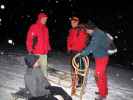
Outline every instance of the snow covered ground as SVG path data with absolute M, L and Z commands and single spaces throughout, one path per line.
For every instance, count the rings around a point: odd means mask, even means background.
M 24 76 L 25 69 L 26 67 L 23 60 L 23 54 L 18 54 L 13 53 L 15 54 L 4 55 L 0 55 L 0 100 L 10 100 L 11 96 L 10 93 L 12 92 L 16 92 L 20 87 L 24 87 L 23 74 Z M 133 100 L 133 70 L 124 69 L 120 67 L 115 67 L 118 65 L 110 65 L 108 69 L 108 77 L 109 83 L 108 81 L 109 87 L 109 92 L 108 99 L 106 100 Z M 69 95 L 71 90 L 70 85 L 71 87 L 70 80 L 70 67 L 68 58 L 70 57 L 66 55 L 66 54 L 58 52 L 57 52 L 50 55 L 48 60 L 49 64 L 49 67 L 52 67 L 56 69 L 61 70 L 65 72 L 68 78 L 68 79 L 64 81 L 63 78 L 50 73 L 49 72 L 48 79 L 52 80 L 53 81 L 49 81 L 54 85 L 58 85 L 64 88 Z M 89 72 L 87 84 L 85 91 L 86 91 L 84 96 L 83 99 L 84 100 L 94 100 L 95 94 L 93 93 L 97 90 L 93 75 L 93 69 L 91 68 Z M 73 97 L 72 96 L 73 100 L 79 100 L 79 97 Z M 59 74 L 64 74 L 60 72 L 59 72 Z

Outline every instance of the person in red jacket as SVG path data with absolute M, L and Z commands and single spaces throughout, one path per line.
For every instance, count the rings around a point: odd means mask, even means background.
M 46 24 L 48 17 L 45 13 L 40 13 L 38 16 L 38 18 L 35 24 L 32 24 L 29 29 L 27 35 L 26 46 L 29 53 L 32 54 L 38 55 L 40 56 L 39 60 L 39 64 L 44 75 L 45 76 L 47 76 L 47 55 L 48 53 L 51 49 L 49 41 L 49 37 L 48 28 L 46 25 Z
M 69 30 L 69 34 L 67 38 L 67 51 L 71 53 L 71 59 L 72 59 L 74 55 L 80 52 L 86 47 L 88 39 L 88 34 L 86 34 L 86 32 L 84 28 L 82 27 L 83 25 L 84 24 L 80 25 L 79 22 L 79 18 L 77 17 L 72 17 L 71 22 L 71 26 L 73 27 Z M 77 77 L 79 77 L 78 86 L 79 87 L 80 87 L 83 81 L 83 77 L 79 76 Z M 73 66 L 72 68 L 72 74 L 73 72 Z
M 75 17 L 74 16 L 71 20 L 71 24 L 72 28 L 69 30 L 69 34 L 67 40 L 67 50 L 70 52 L 76 52 L 76 53 L 81 51 L 86 47 L 86 43 L 88 39 L 88 36 L 83 28 L 83 26 L 82 28 L 78 26 L 81 26 L 79 23 L 79 18 Z

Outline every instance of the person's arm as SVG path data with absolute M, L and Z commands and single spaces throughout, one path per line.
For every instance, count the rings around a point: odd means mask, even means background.
M 45 29 L 43 36 L 44 40 L 43 44 L 44 43 L 42 47 L 41 48 L 41 49 L 45 49 L 45 51 L 50 51 L 51 49 L 49 38 L 49 34 L 48 29 L 46 26 Z
M 36 35 L 34 31 L 32 30 L 34 30 L 33 27 L 34 26 L 31 26 L 27 34 L 26 45 L 28 52 L 31 53 L 33 49 L 33 45 L 36 43 L 33 43 L 37 40 L 35 40 Z M 35 41 L 33 42 L 33 38 Z
M 63 97 L 64 100 L 72 100 L 71 96 L 68 96 L 70 95 L 66 93 L 68 92 L 64 92 L 66 91 L 62 88 L 57 86 L 50 86 L 46 88 L 49 89 L 53 96 L 54 95 L 61 95 L 59 96 Z
M 98 42 L 96 39 L 96 37 L 92 37 L 92 38 L 89 44 L 80 54 L 81 56 L 85 56 L 89 55 L 89 54 L 94 52 L 96 49 L 98 45 L 97 41 Z
M 72 36 L 73 38 L 71 30 L 69 30 L 69 34 L 67 38 L 67 50 L 70 51 L 71 51 L 72 43 Z
M 47 32 L 48 34 L 48 51 L 51 51 L 51 48 L 49 36 L 49 32 Z

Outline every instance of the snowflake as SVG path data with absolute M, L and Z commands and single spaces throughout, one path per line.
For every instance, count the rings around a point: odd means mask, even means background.
M 5 9 L 5 5 L 2 4 L 1 7 L 1 9 Z

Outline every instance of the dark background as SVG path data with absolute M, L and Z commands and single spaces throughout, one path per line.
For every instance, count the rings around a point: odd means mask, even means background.
M 0 5 L 5 5 L 5 9 L 0 9 L 0 17 L 2 20 L 0 23 L 0 42 L 1 48 L 5 49 L 5 48 L 9 47 L 8 40 L 10 39 L 14 41 L 15 45 L 9 45 L 15 47 L 13 48 L 21 49 L 25 50 L 25 44 L 26 36 L 28 29 L 31 24 L 35 22 L 37 14 L 41 11 L 48 13 L 49 18 L 47 23 L 49 28 L 50 39 L 52 46 L 53 52 L 54 50 L 61 51 L 65 51 L 66 49 L 66 40 L 70 26 L 70 22 L 69 19 L 74 15 L 78 16 L 80 18 L 81 22 L 86 22 L 90 20 L 95 23 L 98 27 L 108 32 L 115 38 L 115 42 L 118 49 L 118 53 L 113 56 L 119 64 L 120 63 L 127 65 L 132 68 L 133 64 L 133 54 L 132 35 L 133 33 L 132 28 L 132 24 L 131 20 L 132 16 L 132 6 L 130 2 L 108 2 L 110 1 L 104 2 L 105 3 L 94 1 L 96 2 L 91 2 L 87 0 L 1 0 Z

